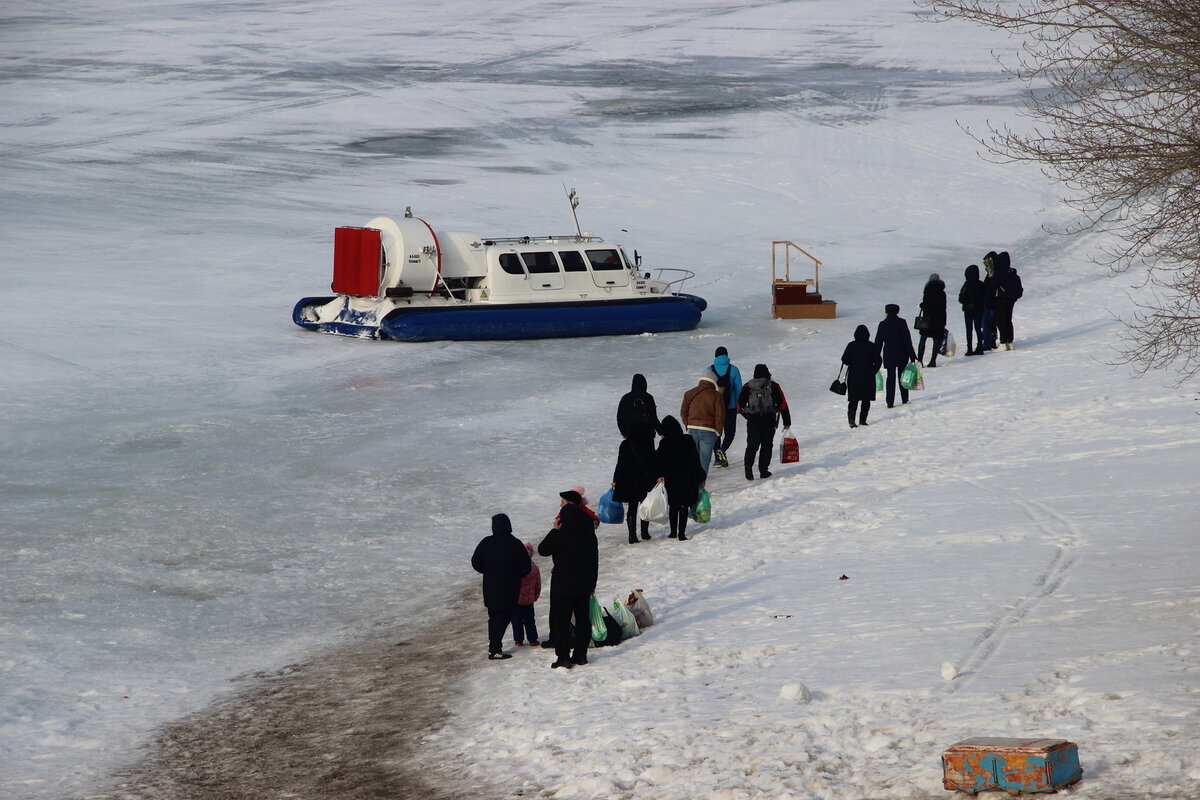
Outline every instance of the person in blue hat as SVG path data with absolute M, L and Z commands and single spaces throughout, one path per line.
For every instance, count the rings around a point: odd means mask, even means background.
M 717 387 L 725 401 L 725 418 L 722 441 L 713 454 L 717 467 L 728 467 L 727 451 L 736 436 L 738 415 L 737 400 L 741 392 L 743 383 L 740 371 L 729 359 L 727 348 L 720 346 L 715 349 L 713 364 L 709 368 L 717 378 Z

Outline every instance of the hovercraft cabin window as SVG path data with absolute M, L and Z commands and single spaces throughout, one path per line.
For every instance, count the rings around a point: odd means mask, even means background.
M 558 251 L 559 257 L 566 272 L 586 272 L 587 268 L 583 258 L 582 254 L 577 251 Z
M 599 271 L 604 270 L 620 270 L 625 268 L 616 250 L 614 249 L 600 249 L 586 251 L 593 270 Z
M 518 256 L 514 253 L 502 253 L 499 257 L 499 263 L 504 272 L 515 275 L 524 275 L 525 272 Z
M 559 267 L 553 252 L 547 251 L 536 251 L 534 252 L 523 252 L 521 256 L 530 274 L 551 274 L 560 272 Z

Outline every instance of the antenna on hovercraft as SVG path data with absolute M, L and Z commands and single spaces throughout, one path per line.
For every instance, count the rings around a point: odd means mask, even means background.
M 573 216 L 575 223 L 578 237 L 582 239 L 583 237 L 576 213 L 576 209 L 578 206 L 580 201 L 574 188 L 571 188 L 568 193 L 564 182 L 563 187 L 565 192 L 567 192 L 567 197 L 571 206 Z

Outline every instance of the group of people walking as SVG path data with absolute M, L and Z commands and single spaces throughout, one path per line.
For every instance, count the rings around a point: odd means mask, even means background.
M 617 425 L 622 437 L 612 478 L 613 500 L 627 506 L 628 541 L 633 544 L 650 538 L 648 521 L 639 521 L 638 508 L 657 483 L 663 483 L 668 501 L 669 538 L 685 541 L 688 511 L 696 502 L 714 462 L 719 469 L 729 465 L 727 453 L 735 438 L 739 416 L 745 420 L 747 443 L 743 459 L 746 478 L 753 481 L 755 463 L 761 478 L 768 478 L 775 432 L 781 419 L 789 427 L 791 418 L 785 395 L 765 364 L 756 365 L 752 379 L 744 383 L 739 368 L 730 361 L 726 347 L 717 347 L 713 363 L 702 371 L 695 386 L 683 395 L 678 419 L 671 414 L 659 419 L 656 401 L 648 390 L 645 376 L 634 374 L 630 391 L 621 398 L 617 409 Z
M 638 507 L 657 483 L 663 484 L 668 504 L 669 538 L 685 541 L 688 512 L 697 501 L 715 459 L 717 467 L 728 467 L 726 453 L 735 438 L 739 417 L 745 420 L 747 443 L 744 458 L 746 479 L 753 480 L 755 463 L 761 478 L 768 478 L 775 433 L 780 420 L 790 427 L 791 417 L 785 395 L 765 364 L 757 364 L 752 379 L 745 382 L 723 346 L 716 348 L 713 363 L 701 372 L 696 385 L 684 394 L 678 416 L 660 416 L 644 375 L 634 374 L 630 390 L 618 401 L 617 426 L 622 438 L 612 479 L 613 500 L 626 505 L 629 543 L 650 539 L 649 522 L 639 520 Z M 538 554 L 552 558 L 548 643 L 539 641 L 532 607 L 541 593 L 541 574 L 531 558 L 534 547 L 515 538 L 509 517 L 499 513 L 492 518 L 492 534 L 480 541 L 472 557 L 472 567 L 483 575 L 483 594 L 488 613 L 489 661 L 512 658 L 503 649 L 504 632 L 511 624 L 515 643 L 554 647 L 556 657 L 551 667 L 569 669 L 586 664 L 591 631 L 588 606 L 596 587 L 599 566 L 597 530 L 599 521 L 579 486 L 560 493 L 560 509 L 551 529 L 536 548 Z
M 843 353 L 841 363 L 845 367 L 849 427 L 866 425 L 871 404 L 876 398 L 876 375 L 881 368 L 886 370 L 885 386 L 887 407 L 894 408 L 897 382 L 902 403 L 909 403 L 909 390 L 898 378 L 911 361 L 932 368 L 936 367 L 938 354 L 943 353 L 947 335 L 947 298 L 945 282 L 934 272 L 925 284 L 920 305 L 920 320 L 914 326 L 920 335 L 918 346 L 914 348 L 908 322 L 899 315 L 900 307 L 893 303 L 885 305 L 885 317 L 878 325 L 873 343 L 867 325 L 859 325 Z M 978 264 L 966 266 L 958 298 L 964 317 L 968 356 L 977 356 L 996 349 L 1014 350 L 1013 306 L 1023 295 L 1022 282 L 1007 253 L 991 251 L 984 256 L 986 276 L 981 279 Z M 930 360 L 925 360 L 926 344 L 931 341 Z
M 727 455 L 736 437 L 739 417 L 745 421 L 746 443 L 743 461 L 746 479 L 769 478 L 774 438 L 780 422 L 790 428 L 791 416 L 785 394 L 764 363 L 755 365 L 752 379 L 745 381 L 724 347 L 717 347 L 713 360 L 683 397 L 678 416 L 660 416 L 644 375 L 636 373 L 617 407 L 617 426 L 622 438 L 612 479 L 613 501 L 625 504 L 629 544 L 650 539 L 649 522 L 639 519 L 638 508 L 656 484 L 663 484 L 668 504 L 669 538 L 686 541 L 688 514 L 705 485 L 714 462 L 718 468 L 730 466 Z M 541 592 L 541 574 L 531 557 L 535 547 L 514 537 L 509 517 L 499 513 L 492 518 L 492 533 L 479 543 L 471 559 L 474 569 L 483 574 L 483 595 L 488 612 L 489 660 L 512 658 L 503 649 L 504 632 L 511 624 L 516 645 L 552 645 L 556 657 L 551 667 L 569 669 L 586 663 L 591 634 L 589 607 L 598 580 L 598 519 L 579 486 L 560 493 L 560 508 L 552 527 L 535 550 L 553 561 L 550 595 L 550 640 L 540 644 L 532 609 Z M 947 334 L 947 298 L 945 284 L 935 272 L 925 284 L 921 305 L 920 343 L 914 347 L 911 331 L 897 304 L 888 303 L 873 342 L 867 325 L 859 325 L 843 352 L 850 428 L 865 426 L 877 391 L 876 375 L 884 369 L 887 407 L 894 407 L 897 383 L 902 404 L 909 401 L 909 390 L 898 376 L 912 362 L 935 368 Z M 1006 252 L 990 252 L 983 258 L 987 276 L 981 278 L 978 265 L 968 265 L 958 298 L 966 326 L 967 355 L 979 355 L 996 348 L 1013 349 L 1012 307 L 1024 291 Z M 929 361 L 925 362 L 926 344 L 931 344 Z

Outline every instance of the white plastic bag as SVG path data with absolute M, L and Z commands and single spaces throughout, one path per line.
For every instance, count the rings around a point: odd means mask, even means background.
M 622 627 L 624 640 L 640 635 L 640 629 L 635 617 L 620 599 L 615 599 L 606 610 Z
M 644 629 L 654 624 L 654 617 L 641 589 L 637 589 L 630 593 L 626 601 L 626 605 L 635 618 L 640 629 Z
M 641 520 L 650 522 L 663 523 L 668 522 L 669 507 L 664 483 L 660 482 L 655 484 L 646 497 L 640 504 L 638 508 L 638 515 Z
M 943 356 L 951 357 L 956 354 L 956 345 L 955 340 L 951 332 L 947 329 L 945 332 L 945 339 L 940 352 Z

